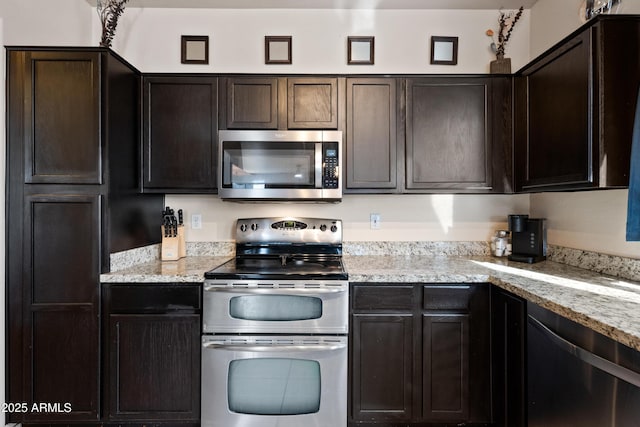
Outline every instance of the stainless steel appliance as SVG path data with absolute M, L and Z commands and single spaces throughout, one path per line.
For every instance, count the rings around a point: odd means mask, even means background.
M 202 393 L 202 425 L 210 427 L 343 427 L 347 425 L 348 277 L 342 262 L 342 224 L 340 220 L 301 218 L 238 219 L 236 226 L 236 258 L 206 273 L 203 294 Z
M 508 215 L 509 230 L 511 234 L 512 253 L 508 257 L 509 260 L 521 262 L 533 263 L 546 260 L 547 248 L 547 236 L 546 219 L 542 218 L 531 218 L 527 215 Z
M 528 362 L 528 427 L 636 427 L 640 425 L 640 353 L 587 328 L 529 302 L 527 306 L 528 316 L 527 336 Z
M 244 130 L 224 130 L 219 132 L 218 195 L 223 199 L 258 200 L 284 200 L 339 201 L 342 196 L 341 170 L 342 166 L 342 131 L 266 131 Z

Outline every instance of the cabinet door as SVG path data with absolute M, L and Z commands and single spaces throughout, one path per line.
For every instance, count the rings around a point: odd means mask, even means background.
M 422 338 L 423 348 L 423 417 L 425 422 L 461 422 L 484 423 L 491 421 L 491 352 L 490 343 L 489 288 L 487 284 L 436 284 L 424 286 Z
M 40 412 L 30 411 L 24 418 L 29 421 L 82 421 L 97 420 L 99 416 L 99 385 L 98 274 L 100 270 L 100 196 L 68 195 L 38 196 L 26 197 L 24 243 L 24 278 L 23 353 L 25 358 L 23 378 L 24 395 L 18 400 L 30 404 L 44 402 L 70 403 L 71 411 Z
M 413 317 L 409 314 L 355 314 L 352 319 L 352 371 L 351 375 L 352 389 L 352 417 L 353 421 L 372 422 L 409 422 L 412 418 L 412 393 L 414 349 L 413 344 Z
M 111 314 L 109 318 L 109 383 L 110 381 L 108 417 L 112 420 L 195 420 L 199 419 L 200 403 L 200 316 L 196 314 Z
M 598 153 L 593 153 L 593 114 L 592 107 L 594 102 L 592 89 L 591 52 L 591 31 L 585 31 L 570 41 L 560 49 L 525 71 L 522 77 L 518 77 L 517 88 L 516 138 L 515 151 L 518 176 L 517 190 L 526 190 L 552 188 L 590 187 L 594 183 L 593 156 L 598 157 Z
M 490 190 L 492 185 L 491 153 L 491 121 L 488 116 L 491 103 L 491 78 L 426 78 L 424 79 L 407 79 L 406 84 L 406 186 L 408 190 L 435 190 L 448 189 L 476 191 L 481 190 Z
M 279 79 L 274 77 L 256 78 L 245 78 L 239 77 L 226 79 L 226 125 L 228 129 L 278 129 L 279 107 Z M 287 102 L 283 98 L 282 103 Z
M 526 304 L 524 300 L 497 288 L 492 289 L 492 336 L 494 376 L 494 421 L 498 427 L 526 427 L 525 392 L 525 350 Z
M 288 78 L 288 85 L 287 116 L 289 129 L 337 129 L 338 125 L 338 87 L 337 78 Z
M 397 153 L 398 149 L 396 132 L 397 98 L 397 79 L 389 78 L 359 78 L 347 80 L 347 90 L 346 185 L 346 189 L 397 189 Z
M 144 191 L 205 193 L 216 192 L 217 106 L 217 79 L 206 77 L 150 77 L 145 79 L 144 88 L 144 122 L 143 185 Z
M 24 94 L 23 115 L 25 183 L 102 184 L 102 158 L 103 154 L 101 132 L 101 67 L 100 52 L 15 52 L 11 54 L 22 57 L 24 69 L 22 87 Z
M 465 314 L 439 314 L 435 315 L 425 314 L 423 320 L 423 373 L 424 381 L 423 386 L 424 418 L 429 421 L 467 421 L 469 417 L 469 316 Z

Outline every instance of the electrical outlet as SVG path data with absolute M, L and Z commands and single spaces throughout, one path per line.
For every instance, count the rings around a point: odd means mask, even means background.
M 192 214 L 191 217 L 191 228 L 194 229 L 202 229 L 202 215 L 200 214 Z
M 380 214 L 375 213 L 371 213 L 370 216 L 370 228 L 373 229 L 380 229 L 381 223 L 381 218 Z

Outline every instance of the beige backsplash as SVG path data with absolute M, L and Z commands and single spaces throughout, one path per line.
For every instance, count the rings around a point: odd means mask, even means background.
M 237 218 L 294 216 L 342 219 L 345 241 L 488 241 L 497 229 L 505 228 L 509 213 L 529 213 L 529 195 L 460 195 L 438 194 L 368 195 L 346 194 L 341 203 L 242 203 L 221 201 L 214 195 L 166 195 L 166 204 L 175 209 L 183 209 L 187 228 L 186 240 L 191 242 L 230 241 L 234 240 L 234 226 Z M 202 230 L 190 229 L 191 216 L 194 212 L 202 215 Z M 370 228 L 370 213 L 378 213 L 381 217 L 381 228 L 376 230 Z

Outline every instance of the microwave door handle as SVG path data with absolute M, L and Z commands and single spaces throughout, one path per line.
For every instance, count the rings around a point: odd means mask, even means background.
M 315 188 L 322 188 L 323 186 L 322 180 L 324 169 L 323 164 L 322 153 L 323 155 L 322 143 L 316 143 L 315 146 Z
M 334 351 L 346 348 L 346 344 L 342 343 L 328 344 L 288 345 L 290 344 L 277 345 L 258 345 L 229 344 L 207 343 L 203 343 L 203 348 L 206 349 L 217 350 L 255 352 L 297 352 L 320 351 Z
M 255 289 L 251 288 L 224 288 L 205 285 L 203 290 L 207 292 L 234 293 L 249 294 L 264 294 L 287 295 L 302 295 L 325 294 L 334 294 L 347 291 L 345 287 L 327 288 L 259 288 Z

